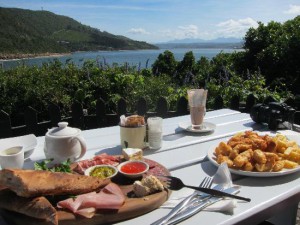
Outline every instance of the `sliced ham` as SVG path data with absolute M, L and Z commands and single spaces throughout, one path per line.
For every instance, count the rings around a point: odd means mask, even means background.
M 99 165 L 109 165 L 116 166 L 118 165 L 120 161 L 120 157 L 118 156 L 106 155 L 108 154 L 104 153 L 94 157 L 91 159 L 83 160 L 77 163 L 76 167 L 73 170 L 81 174 L 84 174 L 84 171 L 88 168 L 92 166 Z
M 82 216 L 86 218 L 91 218 L 95 215 L 96 209 L 92 207 L 90 208 L 86 208 L 77 210 L 76 213 L 77 214 Z
M 123 205 L 125 201 L 125 197 L 118 185 L 114 184 L 115 183 L 110 183 L 103 188 L 99 193 L 93 192 L 76 196 L 76 198 L 70 198 L 63 201 L 58 202 L 57 207 L 67 209 L 76 214 L 82 215 L 83 216 L 89 218 L 93 215 L 96 209 L 119 209 Z

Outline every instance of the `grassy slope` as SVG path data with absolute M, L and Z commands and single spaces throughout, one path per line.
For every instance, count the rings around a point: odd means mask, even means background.
M 9 8 L 0 8 L 0 53 L 31 53 L 54 52 L 65 52 L 85 50 L 123 49 L 152 49 L 156 47 L 145 42 L 139 42 L 124 37 L 111 34 L 106 32 L 102 32 L 97 29 L 82 24 L 69 17 L 57 15 L 47 11 L 37 11 Z

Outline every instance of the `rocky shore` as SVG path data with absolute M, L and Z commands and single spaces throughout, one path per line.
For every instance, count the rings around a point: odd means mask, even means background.
M 69 55 L 72 53 L 53 53 L 47 52 L 45 53 L 11 53 L 12 54 L 4 53 L 0 53 L 0 60 L 6 60 L 23 59 L 29 58 L 44 57 L 59 57 L 67 55 Z

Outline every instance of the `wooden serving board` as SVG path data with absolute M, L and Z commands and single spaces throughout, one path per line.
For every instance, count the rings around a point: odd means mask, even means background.
M 78 216 L 70 212 L 64 211 L 58 209 L 58 215 L 59 225 L 80 225 L 84 224 L 91 225 L 97 225 L 117 222 L 128 219 L 143 215 L 161 206 L 168 198 L 170 194 L 169 190 L 165 189 L 164 191 L 153 194 L 140 198 L 135 197 L 132 192 L 133 184 L 134 180 L 127 178 L 120 174 L 119 174 L 111 180 L 120 185 L 121 189 L 125 195 L 126 199 L 124 205 L 118 210 L 114 210 L 98 211 L 95 216 L 89 219 Z M 13 212 L 6 211 L 1 213 L 8 225 L 33 225 L 31 224 L 40 225 L 49 225 L 43 220 L 39 220 L 31 218 L 30 217 Z M 152 175 L 170 175 L 169 171 L 162 165 L 154 161 L 149 159 L 144 160 L 149 164 L 150 168 L 148 172 L 143 176 Z

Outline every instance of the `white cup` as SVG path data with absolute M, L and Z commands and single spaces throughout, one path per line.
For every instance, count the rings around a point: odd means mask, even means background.
M 0 164 L 2 169 L 12 168 L 16 168 L 20 169 L 23 167 L 24 161 L 24 151 L 23 146 L 15 146 L 7 149 L 0 150 Z
M 148 127 L 148 142 L 150 149 L 158 149 L 162 147 L 162 129 L 163 119 L 160 117 L 149 117 L 147 121 Z

